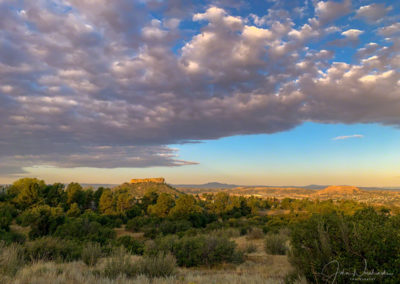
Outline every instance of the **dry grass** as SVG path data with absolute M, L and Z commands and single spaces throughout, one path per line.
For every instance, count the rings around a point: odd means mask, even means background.
M 24 258 L 25 258 L 23 249 L 20 245 L 16 244 L 12 244 L 8 246 L 4 245 L 6 244 L 2 242 L 0 242 L 0 275 L 7 275 L 12 276 L 16 274 L 18 270 L 22 268 L 25 262 Z
M 98 263 L 91 267 L 85 265 L 82 261 L 78 261 L 66 263 L 44 262 L 37 262 L 33 264 L 25 266 L 19 270 L 15 276 L 5 276 L 0 275 L 0 283 L 29 284 L 67 284 L 71 283 L 76 284 L 120 284 L 124 283 L 153 284 L 200 284 L 204 283 L 217 284 L 227 283 L 234 284 L 252 284 L 285 283 L 285 276 L 293 270 L 288 261 L 287 257 L 283 255 L 270 255 L 265 252 L 263 248 L 264 239 L 251 240 L 247 240 L 245 236 L 232 238 L 237 243 L 239 248 L 245 248 L 251 244 L 257 248 L 257 252 L 247 253 L 245 262 L 239 265 L 229 264 L 224 264 L 214 267 L 178 268 L 175 275 L 162 278 L 151 278 L 144 275 L 140 275 L 130 278 L 122 274 L 118 275 L 113 279 L 105 277 L 104 272 L 107 265 L 110 261 L 110 258 L 101 258 Z M 129 256 L 132 263 L 141 263 L 144 257 L 138 256 Z
M 29 226 L 25 227 L 19 225 L 14 223 L 10 225 L 10 230 L 17 233 L 21 234 L 28 238 L 28 233 L 29 235 L 30 228 Z
M 145 239 L 144 237 L 144 233 L 142 232 L 136 232 L 136 233 L 126 230 L 125 225 L 123 225 L 119 228 L 114 228 L 114 230 L 116 233 L 116 238 L 118 238 L 122 236 L 126 236 L 127 235 L 139 240 L 141 240 Z

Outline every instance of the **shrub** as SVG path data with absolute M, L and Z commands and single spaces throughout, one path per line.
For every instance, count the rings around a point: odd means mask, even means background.
M 179 240 L 178 236 L 174 235 L 167 235 L 167 236 L 159 238 L 154 241 L 147 241 L 145 247 L 145 255 L 151 256 L 155 256 L 160 253 L 162 253 L 166 254 L 169 252 L 173 252 Z
M 7 231 L 3 230 L 0 229 L 0 241 L 2 241 L 6 243 L 6 244 L 17 243 L 22 244 L 24 243 L 26 239 L 25 235 L 11 231 Z
M 71 261 L 79 259 L 81 255 L 81 247 L 76 243 L 72 241 L 66 240 L 61 240 L 57 238 L 49 237 L 43 237 L 31 242 L 27 243 L 27 249 L 28 257 L 35 261 L 39 260 L 52 261 L 50 260 L 59 261 Z
M 246 244 L 245 248 L 245 252 L 248 253 L 253 253 L 257 251 L 257 246 L 253 243 L 249 243 L 247 244 Z
M 247 234 L 248 232 L 247 228 L 246 227 L 242 227 L 241 229 L 240 227 L 240 236 L 243 236 Z
M 178 265 L 181 266 L 189 267 L 201 265 L 212 265 L 223 262 L 242 262 L 243 256 L 240 252 L 236 251 L 236 244 L 225 237 L 221 237 L 213 235 L 209 236 L 202 235 L 194 236 L 185 236 L 179 239 L 174 235 L 169 235 L 169 236 L 157 239 L 153 242 L 148 244 L 146 247 L 146 254 L 154 256 L 161 252 L 165 253 L 170 252 L 176 257 Z
M 84 263 L 89 266 L 95 266 L 99 259 L 102 255 L 102 251 L 101 246 L 97 243 L 88 243 L 82 250 L 81 257 Z
M 62 207 L 51 207 L 47 205 L 41 205 L 25 211 L 18 217 L 18 221 L 21 225 L 25 226 L 30 225 L 31 229 L 29 233 L 29 238 L 33 239 L 51 234 L 57 229 L 57 227 L 64 223 L 65 216 L 64 216 Z
M 238 229 L 234 228 L 222 228 L 224 229 L 217 230 L 213 232 L 213 236 L 214 235 L 224 238 L 228 238 L 239 237 L 240 235 L 240 233 Z
M 256 239 L 260 239 L 264 237 L 264 235 L 263 231 L 259 228 L 252 228 L 250 232 L 248 233 L 246 238 L 252 240 Z
M 291 234 L 291 247 L 290 260 L 294 267 L 305 276 L 309 282 L 325 282 L 328 275 L 335 275 L 338 267 L 346 272 L 350 271 L 351 275 L 355 270 L 358 275 L 364 275 L 363 271 L 375 271 L 374 277 L 374 283 L 400 283 L 400 215 L 392 216 L 387 212 L 377 212 L 372 208 L 365 208 L 350 216 L 333 212 L 315 215 L 293 227 Z M 336 283 L 349 283 L 351 279 L 348 274 L 338 273 Z M 378 275 L 384 271 L 393 275 Z
M 12 206 L 8 205 L 1 205 L 0 203 L 0 230 L 9 231 L 9 227 L 12 221 L 13 217 L 11 213 L 11 210 Z
M 5 242 L 0 242 L 0 275 L 7 275 L 14 276 L 19 269 L 23 266 L 25 262 L 25 258 L 24 255 L 25 253 L 23 247 L 17 244 L 11 244 L 10 246 L 6 246 Z
M 285 242 L 286 244 L 286 239 L 283 235 L 279 234 L 270 234 L 266 236 L 265 243 L 265 251 L 270 254 L 275 255 L 284 255 L 286 252 L 287 248 Z
M 164 235 L 171 234 L 176 234 L 176 233 L 185 231 L 191 228 L 192 228 L 192 223 L 186 220 L 179 220 L 175 221 L 165 220 L 160 225 L 160 230 Z
M 128 277 L 134 277 L 137 273 L 137 268 L 134 264 L 131 258 L 131 255 L 127 254 L 125 250 L 121 247 L 116 250 L 111 258 L 107 259 L 104 269 L 103 273 L 106 278 L 114 279 L 121 275 Z
M 151 219 L 147 217 L 141 216 L 137 216 L 127 222 L 126 227 L 127 230 L 134 232 L 139 232 L 142 227 L 151 223 Z
M 145 257 L 138 261 L 138 266 L 137 270 L 138 274 L 143 274 L 150 278 L 159 277 L 167 277 L 176 274 L 176 260 L 174 256 L 170 253 L 166 254 L 161 253 L 156 256 Z
M 82 241 L 96 242 L 104 244 L 111 240 L 115 238 L 115 232 L 112 228 L 102 226 L 101 224 L 95 221 L 92 221 L 88 218 L 69 218 L 66 223 L 58 227 L 54 235 L 61 238 L 70 239 L 74 239 Z
M 141 241 L 139 241 L 130 236 L 121 236 L 116 240 L 116 244 L 120 246 L 123 246 L 129 253 L 134 254 L 142 255 L 144 251 L 144 243 Z

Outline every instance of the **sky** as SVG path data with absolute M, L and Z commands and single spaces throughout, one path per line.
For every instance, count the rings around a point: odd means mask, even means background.
M 118 184 L 133 178 L 164 176 L 169 183 L 203 183 L 213 181 L 249 185 L 348 184 L 362 186 L 400 186 L 400 180 L 400 29 L 400 1 L 291 1 L 269 0 L 249 1 L 217 0 L 213 1 L 161 0 L 58 0 L 18 1 L 0 0 L 0 183 L 9 183 L 21 177 L 38 177 L 47 181 Z

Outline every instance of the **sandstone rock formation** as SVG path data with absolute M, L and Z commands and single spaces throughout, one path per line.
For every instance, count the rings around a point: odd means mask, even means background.
M 141 183 L 156 183 L 163 184 L 165 183 L 165 179 L 163 178 L 147 178 L 143 179 L 131 179 L 130 183 L 132 184 Z

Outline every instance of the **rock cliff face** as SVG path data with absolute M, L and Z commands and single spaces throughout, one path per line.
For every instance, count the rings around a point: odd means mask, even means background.
M 165 179 L 163 178 L 148 178 L 144 179 L 131 179 L 130 183 L 132 184 L 141 183 L 158 183 L 163 184 L 165 183 Z

